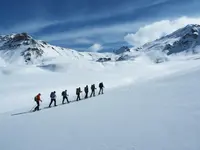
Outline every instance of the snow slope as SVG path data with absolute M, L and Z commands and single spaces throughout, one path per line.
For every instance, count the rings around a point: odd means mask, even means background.
M 61 91 L 67 88 L 70 94 L 70 98 L 74 100 L 75 93 L 75 89 L 80 86 L 83 88 L 86 84 L 90 85 L 93 83 L 97 84 L 102 81 L 106 83 L 106 88 L 112 89 L 121 86 L 125 86 L 128 84 L 133 84 L 133 83 L 154 78 L 161 76 L 166 75 L 185 70 L 195 67 L 199 65 L 199 61 L 197 59 L 196 61 L 192 59 L 187 61 L 183 60 L 176 61 L 176 60 L 165 63 L 158 65 L 153 64 L 147 57 L 138 57 L 135 61 L 113 62 L 100 63 L 91 61 L 83 60 L 77 60 L 71 61 L 61 60 L 53 61 L 47 65 L 37 66 L 39 67 L 31 66 L 23 66 L 11 65 L 4 67 L 0 67 L 0 97 L 4 97 L 1 99 L 1 103 L 4 104 L 2 108 L 0 108 L 0 113 L 2 112 L 11 111 L 16 108 L 31 107 L 35 104 L 32 100 L 35 94 L 39 92 L 42 93 L 43 97 L 48 104 L 49 100 L 49 93 L 55 90 L 58 92 L 58 96 L 60 96 Z M 13 95 L 17 95 L 17 100 L 13 99 Z
M 84 63 L 73 63 L 74 67 L 62 70 L 61 72 L 54 72 L 39 68 L 35 69 L 26 67 L 20 71 L 17 67 L 8 75 L 1 74 L 1 82 L 0 97 L 3 97 L 0 108 L 1 112 L 0 117 L 0 149 L 5 150 L 31 150 L 36 148 L 43 150 L 62 150 L 66 149 L 75 150 L 145 150 L 149 149 L 158 150 L 200 150 L 199 140 L 200 136 L 200 105 L 199 96 L 200 82 L 199 78 L 200 72 L 200 60 L 174 61 L 157 65 L 151 64 L 144 58 L 128 63 L 107 63 L 103 64 L 95 63 L 91 66 L 83 67 Z M 97 97 L 66 105 L 30 114 L 15 116 L 10 116 L 11 113 L 22 112 L 31 108 L 33 103 L 32 97 L 39 91 L 42 92 L 43 101 L 42 108 L 48 105 L 49 92 L 54 89 L 60 92 L 64 89 L 69 87 L 70 100 L 74 99 L 75 87 L 95 82 L 98 83 L 100 81 L 104 81 L 106 88 L 105 94 Z M 61 102 L 60 96 L 58 94 L 58 102 Z
M 32 150 L 36 149 L 43 150 L 63 150 L 67 149 L 74 150 L 161 150 L 199 150 L 200 146 L 199 142 L 200 136 L 200 105 L 199 96 L 200 82 L 199 78 L 200 74 L 200 54 L 185 55 L 186 50 L 182 48 L 183 52 L 169 57 L 162 49 L 156 50 L 154 46 L 150 51 L 133 51 L 122 48 L 119 55 L 110 54 L 88 53 L 80 53 L 76 51 L 52 46 L 42 41 L 38 41 L 25 34 L 14 34 L 9 36 L 0 36 L 0 98 L 0 150 Z M 75 89 L 80 86 L 82 90 L 85 85 L 97 84 L 103 81 L 106 87 L 104 95 L 74 103 L 23 115 L 11 116 L 14 113 L 18 113 L 30 110 L 35 104 L 33 98 L 37 93 L 41 93 L 43 102 L 41 108 L 48 106 L 50 92 L 56 90 L 58 99 L 57 100 L 58 104 L 61 103 L 61 92 L 67 88 L 70 100 L 75 100 Z M 170 36 L 166 37 L 167 42 L 171 42 L 169 38 L 181 41 L 179 37 L 191 31 L 189 26 L 176 32 Z M 116 57 L 118 61 L 101 61 L 96 63 L 96 60 L 108 60 L 110 57 L 114 60 Z M 171 60 L 160 64 L 158 58 L 164 60 Z M 172 44 L 171 50 L 180 44 Z M 193 46 L 198 49 L 198 42 Z M 186 38 L 190 40 L 193 35 Z

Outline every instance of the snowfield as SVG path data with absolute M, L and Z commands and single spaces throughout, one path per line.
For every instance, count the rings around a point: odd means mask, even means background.
M 200 25 L 189 25 L 161 38 L 137 48 L 122 47 L 114 53 L 80 52 L 70 49 L 63 48 L 51 45 L 43 41 L 36 40 L 25 33 L 8 35 L 0 37 L 0 142 L 0 150 L 84 150 L 200 150 L 200 95 L 199 91 L 200 87 L 200 56 L 199 52 L 200 38 Z M 105 88 L 105 94 L 92 98 L 48 109 L 44 109 L 50 102 L 49 96 L 52 91 L 57 91 L 57 104 L 62 103 L 61 92 L 66 89 L 68 90 L 69 100 L 73 102 L 76 98 L 75 91 L 77 87 L 83 88 L 94 83 L 98 86 L 99 82 L 104 82 Z M 35 106 L 34 98 L 38 93 L 42 94 L 41 112 L 18 114 L 29 111 Z M 84 93 L 80 96 L 83 97 Z
M 200 150 L 200 145 L 199 141 L 200 137 L 200 95 L 199 91 L 200 87 L 200 61 L 197 56 L 193 57 L 180 56 L 178 60 L 171 58 L 171 61 L 159 64 L 154 64 L 148 57 L 142 56 L 133 61 L 115 62 L 100 63 L 82 60 L 70 61 L 55 60 L 39 66 L 32 66 L 0 65 L 0 104 L 0 150 L 33 150 L 37 149 L 42 150 L 114 150 Z M 33 97 L 39 92 L 41 92 L 43 101 L 41 108 L 46 107 L 49 102 L 49 95 L 51 91 L 56 90 L 58 98 L 56 102 L 61 103 L 61 91 L 67 89 L 71 100 L 75 100 L 75 88 L 79 86 L 83 88 L 86 84 L 98 83 L 103 81 L 106 87 L 104 95 L 99 96 L 78 102 L 64 105 L 54 108 L 42 110 L 38 112 L 15 116 L 11 116 L 11 114 L 30 110 L 34 105 Z

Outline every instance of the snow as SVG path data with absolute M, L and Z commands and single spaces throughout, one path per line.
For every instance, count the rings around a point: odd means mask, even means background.
M 159 64 L 152 63 L 150 59 L 144 55 L 135 59 L 135 61 L 112 62 L 100 63 L 91 61 L 81 60 L 75 61 L 53 60 L 48 63 L 53 65 L 40 66 L 9 65 L 0 69 L 0 95 L 1 99 L 0 112 L 0 149 L 5 150 L 32 150 L 36 148 L 43 150 L 62 150 L 66 149 L 75 150 L 143 150 L 151 149 L 156 150 L 189 150 L 200 150 L 199 140 L 200 136 L 200 105 L 199 96 L 200 82 L 199 78 L 200 74 L 200 59 L 186 59 L 172 60 Z M 99 96 L 71 104 L 43 110 L 39 112 L 15 116 L 11 116 L 11 114 L 30 110 L 34 103 L 33 98 L 36 93 L 41 92 L 43 101 L 41 108 L 47 106 L 49 102 L 49 95 L 51 91 L 56 90 L 58 98 L 58 103 L 61 103 L 61 91 L 67 89 L 71 100 L 75 100 L 75 88 L 79 86 L 83 87 L 87 84 L 98 83 L 103 81 L 106 87 L 104 95 Z
M 137 50 L 130 48 L 130 52 L 124 52 L 119 55 L 108 53 L 84 52 L 78 52 L 74 50 L 53 46 L 42 41 L 35 40 L 28 36 L 29 45 L 23 44 L 28 41 L 20 41 L 22 45 L 14 47 L 19 44 L 11 41 L 16 35 L 2 37 L 0 55 L 0 150 L 33 150 L 37 149 L 46 150 L 63 150 L 67 149 L 74 150 L 147 150 L 199 150 L 200 146 L 199 142 L 200 136 L 200 105 L 199 96 L 200 82 L 199 78 L 200 74 L 199 36 L 196 42 L 193 37 L 196 37 L 199 29 L 199 25 L 190 25 L 169 35 L 145 45 Z M 95 83 L 97 87 L 100 82 L 104 82 L 105 86 L 105 94 L 77 102 L 59 106 L 55 108 L 47 109 L 42 109 L 48 105 L 50 92 L 56 91 L 58 104 L 62 102 L 61 92 L 67 88 L 70 101 L 75 100 L 76 96 L 75 91 L 76 87 L 82 87 Z M 40 92 L 42 95 L 41 112 L 29 113 L 14 116 L 10 115 L 28 111 L 35 105 L 34 96 Z M 22 53 L 27 51 L 31 53 L 31 63 L 26 64 L 24 56 L 30 56 Z M 180 52 L 178 53 L 173 53 L 169 56 L 162 50 L 167 46 L 173 52 Z M 189 49 L 183 49 L 179 44 L 185 41 L 185 34 Z M 109 58 L 112 60 L 105 62 L 96 62 L 100 58 Z M 14 46 L 4 45 L 5 40 L 10 40 Z M 194 31 L 194 35 L 189 34 Z

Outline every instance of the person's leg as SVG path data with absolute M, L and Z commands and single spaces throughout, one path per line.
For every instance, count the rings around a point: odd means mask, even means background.
M 49 105 L 50 108 L 53 101 L 52 98 Z
M 56 99 L 54 99 L 54 106 L 58 106 L 56 104 Z
M 100 87 L 98 95 L 100 95 L 101 91 L 101 89 Z
M 66 97 L 67 103 L 69 103 L 69 101 L 68 97 Z
M 100 88 L 99 94 L 103 94 L 103 90 L 104 89 Z
M 37 103 L 37 110 L 39 110 L 40 104 L 38 100 Z
M 33 111 L 36 111 L 38 106 L 36 106 Z
M 62 104 L 64 104 L 65 97 L 63 96 Z
M 77 97 L 76 101 L 78 101 L 78 94 Z
M 93 98 L 95 95 L 95 91 L 93 91 Z

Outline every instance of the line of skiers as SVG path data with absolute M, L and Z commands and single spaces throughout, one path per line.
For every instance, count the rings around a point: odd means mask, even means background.
M 41 98 L 41 94 L 39 93 L 40 94 L 36 95 L 34 99 L 37 105 L 34 109 L 34 111 L 37 111 L 41 109 L 39 109 L 40 105 L 40 102 L 42 102 Z M 50 108 L 53 102 L 55 107 L 56 105 L 57 107 L 56 100 L 56 91 L 54 91 L 50 93 L 50 98 L 51 100 L 49 106 Z M 67 94 L 67 90 L 64 91 L 63 90 L 61 94 L 63 99 L 62 100 L 62 104 L 65 104 L 65 100 L 68 102 L 66 103 L 70 103 L 69 99 L 68 98 L 69 95 Z M 76 101 L 77 101 L 81 100 L 81 96 L 80 96 L 82 92 L 80 87 L 76 89 L 76 94 L 77 96 Z M 104 85 L 102 81 L 100 84 L 99 82 L 99 91 L 98 95 L 103 94 Z M 90 97 L 95 96 L 95 91 L 96 89 L 95 84 L 92 84 L 91 87 L 91 92 Z M 83 98 L 87 99 L 88 98 L 89 88 L 87 84 L 85 88 L 84 86 L 85 97 Z

